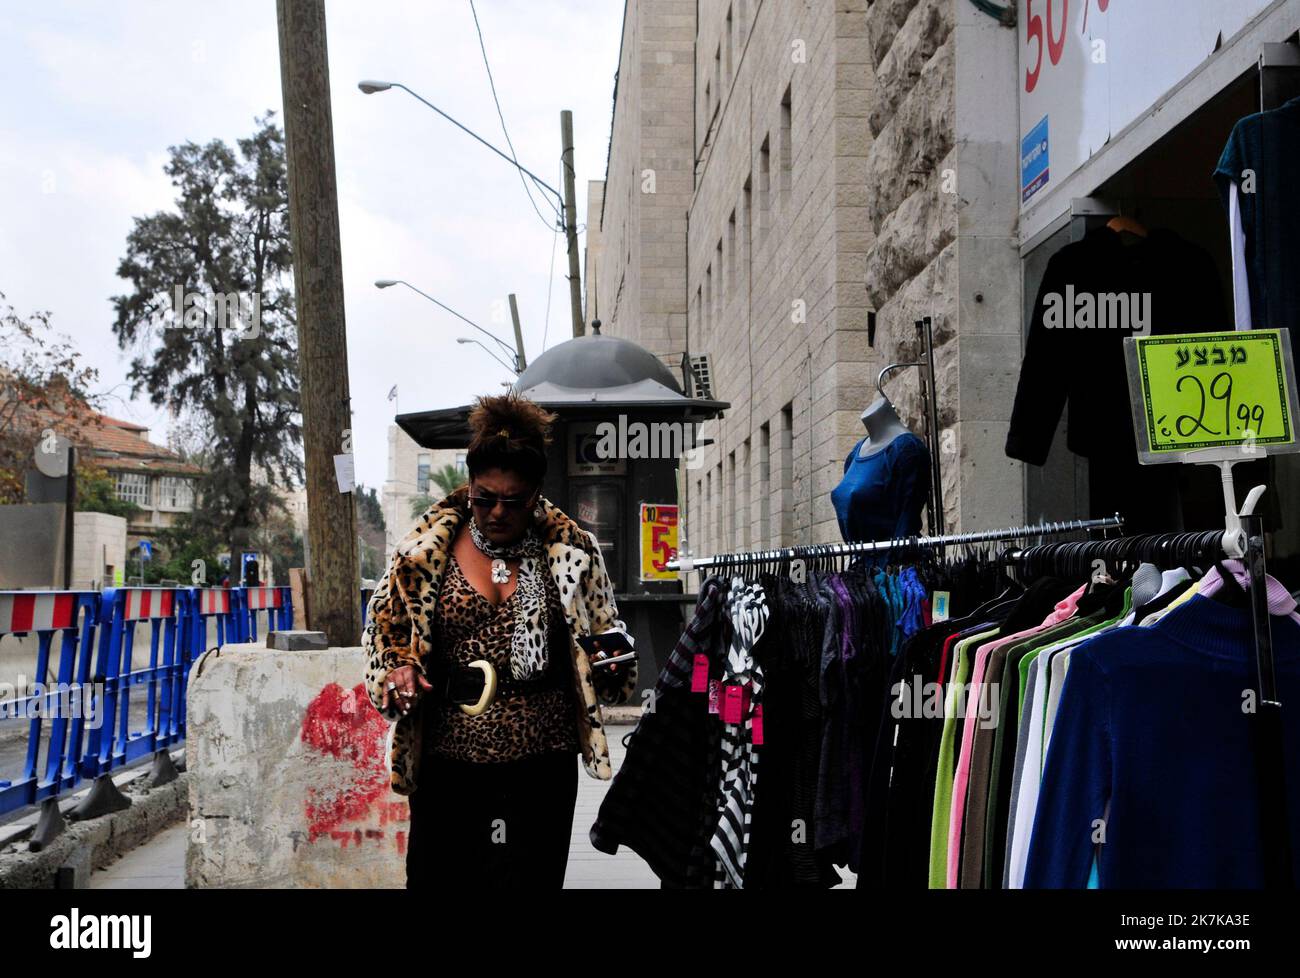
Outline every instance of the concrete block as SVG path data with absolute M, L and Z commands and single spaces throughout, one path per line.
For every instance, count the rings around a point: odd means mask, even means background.
M 406 798 L 391 792 L 387 762 L 391 725 L 371 707 L 361 680 L 366 661 L 361 648 L 335 648 L 276 656 L 255 645 L 236 645 L 204 658 L 190 673 L 187 752 L 190 776 L 191 837 L 185 862 L 188 887 L 342 888 L 347 887 L 390 888 L 405 886 L 404 858 L 409 828 L 409 808 Z
M 323 632 L 300 630 L 270 631 L 266 638 L 266 648 L 280 651 L 295 651 L 322 650 L 328 648 L 328 640 Z

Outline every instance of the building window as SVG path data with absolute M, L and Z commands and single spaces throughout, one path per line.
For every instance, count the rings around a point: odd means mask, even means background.
M 116 494 L 120 500 L 142 506 L 151 506 L 150 476 L 143 473 L 118 472 L 116 476 Z
M 461 476 L 467 476 L 467 453 L 456 453 L 455 467 Z
M 731 79 L 734 68 L 734 25 L 733 10 L 729 7 L 727 12 L 725 24 L 725 33 L 726 55 L 725 66 L 726 78 Z
M 418 493 L 428 493 L 431 459 L 430 454 L 422 453 L 417 456 L 417 471 L 416 488 Z
M 746 250 L 745 254 L 746 270 L 747 276 L 749 272 L 748 264 L 753 260 L 753 226 L 752 177 L 747 176 L 743 187 L 742 210 L 742 217 L 743 227 L 741 232 L 744 237 Z M 746 285 L 752 289 L 753 285 Z
M 722 98 L 722 52 L 721 43 L 715 51 L 713 74 L 713 87 L 718 105 L 720 105 Z
M 783 195 L 790 191 L 792 182 L 792 86 L 787 86 L 781 102 L 780 111 L 780 164 L 779 189 Z
M 760 241 L 764 239 L 769 226 L 769 197 L 771 182 L 771 160 L 770 135 L 764 137 L 759 153 L 759 159 L 757 217 L 757 230 Z
M 160 479 L 160 506 L 167 509 L 190 510 L 193 506 L 193 488 L 189 479 L 179 477 L 165 476 Z M 300 504 L 296 504 L 296 508 L 301 508 Z
M 722 312 L 725 308 L 724 295 L 724 289 L 730 286 L 730 282 L 725 282 L 723 258 L 723 241 L 720 237 L 715 248 L 715 266 L 717 270 L 718 280 L 715 296 L 716 306 L 714 312 L 714 321 L 720 324 L 722 320 Z
M 704 301 L 704 313 L 702 327 L 702 339 L 708 336 L 711 327 L 714 310 L 713 283 L 713 273 L 712 264 L 706 269 L 705 278 Z
M 736 253 L 737 243 L 737 219 L 736 212 L 733 208 L 728 221 L 726 249 L 727 253 L 727 278 L 728 296 L 734 295 L 737 290 L 736 282 L 737 266 L 737 257 Z

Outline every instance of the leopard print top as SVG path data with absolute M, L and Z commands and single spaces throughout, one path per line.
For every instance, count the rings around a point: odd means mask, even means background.
M 454 704 L 443 704 L 426 718 L 425 749 L 445 758 L 482 763 L 504 762 L 551 751 L 578 752 L 567 637 L 559 594 L 552 576 L 542 567 L 552 633 L 548 668 L 561 670 L 559 687 L 496 698 L 483 714 L 471 717 Z M 489 660 L 502 678 L 511 676 L 509 658 L 519 592 L 495 606 L 469 583 L 453 553 L 440 587 L 436 617 L 438 632 L 437 648 L 453 663 L 464 666 L 477 659 Z

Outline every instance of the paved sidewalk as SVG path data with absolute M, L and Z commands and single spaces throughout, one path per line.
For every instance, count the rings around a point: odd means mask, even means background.
M 658 879 L 640 857 L 623 846 L 615 857 L 598 852 L 591 845 L 588 834 L 610 782 L 598 781 L 579 771 L 579 787 L 565 888 L 606 888 L 610 889 L 659 888 Z M 161 889 L 184 888 L 184 868 L 188 826 L 183 822 L 162 832 L 149 842 L 124 856 L 105 869 L 94 873 L 89 882 L 90 888 Z M 608 728 L 612 763 L 617 772 L 626 753 L 621 741 L 632 727 L 612 726 Z M 855 886 L 854 876 L 849 874 L 840 889 Z
M 580 771 L 569 864 L 566 880 L 566 888 L 658 888 L 658 881 L 645 862 L 625 847 L 615 856 L 598 852 L 591 845 L 588 834 L 610 782 L 598 781 Z M 103 870 L 93 873 L 89 883 L 90 888 L 170 889 L 184 887 L 184 869 L 188 827 L 182 822 L 160 833 L 149 842 L 125 855 Z M 621 741 L 632 727 L 610 726 L 611 762 L 617 770 L 626 754 Z

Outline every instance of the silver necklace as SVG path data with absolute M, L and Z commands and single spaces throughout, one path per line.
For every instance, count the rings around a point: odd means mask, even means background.
M 470 525 L 471 537 L 477 549 L 493 559 L 490 567 L 492 583 L 501 584 L 508 583 L 512 575 L 512 571 L 504 558 L 515 557 L 522 555 L 524 546 L 523 542 L 507 547 L 500 547 L 493 544 L 486 539 L 481 532 L 476 521 L 471 518 Z

